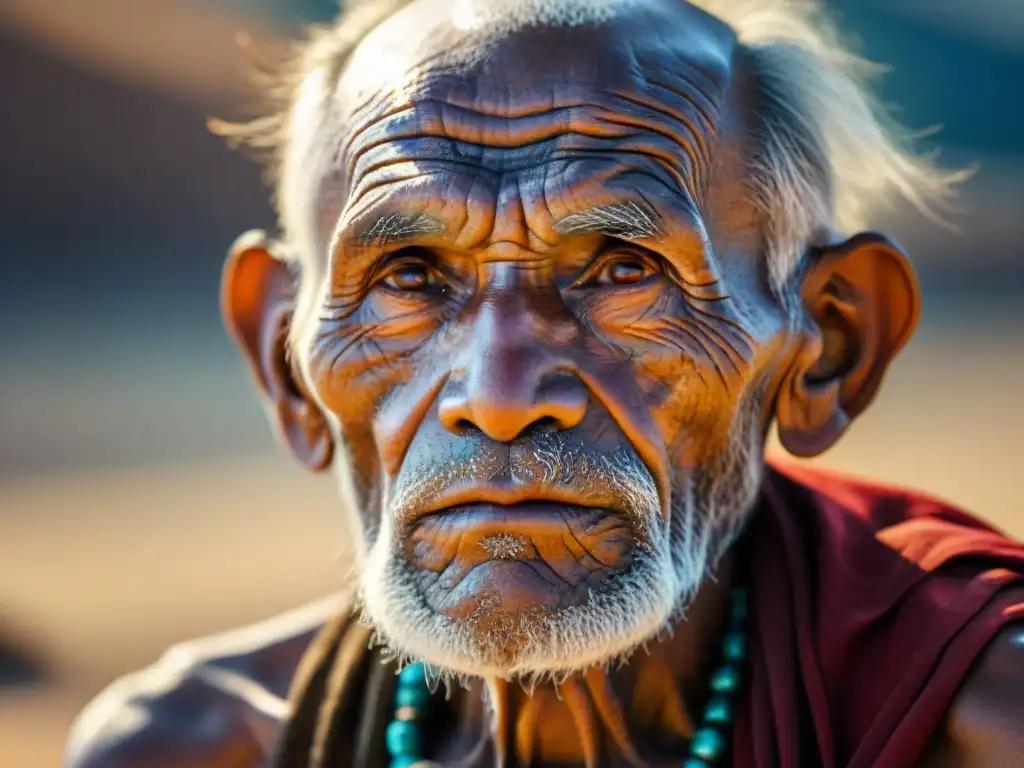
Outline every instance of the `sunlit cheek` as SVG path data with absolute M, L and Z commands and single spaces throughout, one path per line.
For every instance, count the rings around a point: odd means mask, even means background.
M 320 400 L 343 420 L 359 414 L 372 414 L 382 397 L 411 376 L 417 358 L 425 352 L 438 326 L 438 321 L 431 313 L 402 307 L 400 312 L 382 313 L 372 304 L 342 321 L 322 320 L 314 339 L 310 356 L 310 372 Z
M 651 406 L 658 406 L 670 399 L 677 389 L 694 390 L 703 388 L 701 362 L 705 357 L 704 346 L 696 333 L 681 322 L 682 310 L 670 304 L 663 296 L 653 292 L 646 292 L 638 296 L 630 291 L 627 296 L 611 295 L 590 303 L 585 309 L 585 316 L 591 329 L 601 338 L 618 350 L 622 356 L 630 360 Z
M 757 377 L 760 344 L 723 302 L 683 303 L 657 293 L 626 292 L 604 296 L 588 304 L 585 314 L 592 330 L 630 359 L 637 385 L 643 392 L 652 416 L 675 464 L 682 469 L 691 469 L 707 461 L 727 440 L 731 423 L 745 392 Z
M 656 284 L 648 287 L 623 287 L 594 292 L 577 301 L 574 308 L 581 322 L 601 334 L 610 338 L 633 326 L 652 312 L 663 312 L 667 299 L 663 288 Z
M 677 388 L 663 406 L 653 410 L 653 416 L 664 438 L 671 462 L 676 468 L 690 471 L 707 463 L 711 456 L 725 444 L 731 421 L 731 414 L 737 404 L 730 399 L 718 397 L 704 386 L 697 386 L 692 389 Z
M 758 392 L 763 372 L 756 357 L 746 357 L 735 354 L 731 359 L 719 354 L 718 362 L 712 365 L 713 356 L 709 354 L 702 364 L 696 364 L 688 375 L 680 377 L 675 383 L 670 394 L 661 405 L 653 410 L 653 416 L 665 438 L 673 465 L 687 471 L 711 465 L 726 451 L 731 449 L 731 439 L 737 418 L 741 416 L 748 404 L 748 396 Z M 725 359 L 734 360 L 731 370 L 723 370 Z

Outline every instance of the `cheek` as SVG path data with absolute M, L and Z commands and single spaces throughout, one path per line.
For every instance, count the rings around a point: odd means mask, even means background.
M 417 384 L 429 384 L 435 378 L 429 369 L 438 359 L 433 341 L 440 322 L 428 311 L 393 312 L 385 319 L 374 302 L 365 302 L 358 312 L 341 319 L 321 318 L 312 339 L 308 354 L 311 385 L 319 401 L 339 424 L 341 442 L 360 482 L 377 477 L 395 463 L 396 433 L 412 422 L 409 392 Z
M 309 357 L 311 378 L 322 403 L 342 420 L 363 418 L 372 412 L 383 395 L 409 377 L 410 371 L 441 323 L 441 318 L 427 306 L 425 302 L 370 294 L 355 311 L 334 318 L 330 307 L 320 320 L 310 346 Z
M 586 314 L 594 330 L 630 358 L 636 378 L 675 465 L 691 469 L 705 463 L 726 445 L 732 421 L 746 393 L 763 379 L 777 353 L 780 326 L 766 318 L 752 322 L 753 313 L 740 312 L 732 299 L 725 297 L 708 300 L 687 299 L 665 291 L 641 296 L 611 296 L 592 303 Z

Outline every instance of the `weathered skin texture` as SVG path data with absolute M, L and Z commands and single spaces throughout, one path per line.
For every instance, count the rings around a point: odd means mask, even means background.
M 896 246 L 879 235 L 861 235 L 816 253 L 801 292 L 811 322 L 795 330 L 766 283 L 761 220 L 743 185 L 753 95 L 743 60 L 727 27 L 682 3 L 653 1 L 610 24 L 570 28 L 527 27 L 495 38 L 442 24 L 444 0 L 417 2 L 365 41 L 365 58 L 388 66 L 347 68 L 331 95 L 329 117 L 317 140 L 327 161 L 311 184 L 319 252 L 302 268 L 322 299 L 306 316 L 295 316 L 296 290 L 271 241 L 247 237 L 234 248 L 225 277 L 225 313 L 289 448 L 311 470 L 327 468 L 343 446 L 368 548 L 388 534 L 426 611 L 469 625 L 482 679 L 452 699 L 451 753 L 458 753 L 466 728 L 489 732 L 480 691 L 488 686 L 497 705 L 494 750 L 500 761 L 597 765 L 605 741 L 614 765 L 678 764 L 720 625 L 733 564 L 727 557 L 672 635 L 613 675 L 595 669 L 527 695 L 497 672 L 518 664 L 532 623 L 559 617 L 597 593 L 614 599 L 682 498 L 724 465 L 730 430 L 744 406 L 754 401 L 760 434 L 774 417 L 787 448 L 804 456 L 825 450 L 871 401 L 888 364 L 913 332 L 920 304 L 908 261 Z M 208 672 L 228 666 L 280 698 L 310 634 L 289 630 L 260 638 L 253 654 L 200 658 L 179 670 L 139 677 L 120 692 L 122 714 L 72 748 L 69 766 L 250 765 L 272 738 L 277 719 L 251 705 L 261 692 L 223 688 Z M 1024 632 L 1002 634 L 964 685 L 925 765 L 1011 765 L 1024 751 Z M 628 493 L 604 471 L 609 456 L 651 494 Z M 298 345 L 287 355 L 284 329 L 292 325 Z M 475 670 L 462 656 L 451 665 L 464 674 Z

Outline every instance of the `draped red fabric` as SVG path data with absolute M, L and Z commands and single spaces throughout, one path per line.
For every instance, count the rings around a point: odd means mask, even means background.
M 966 672 L 990 640 L 1007 624 L 1024 621 L 1024 544 L 1014 542 L 984 523 L 934 498 L 800 465 L 773 463 L 769 469 L 761 512 L 752 523 L 753 551 L 750 576 L 752 615 L 750 692 L 737 715 L 733 747 L 734 765 L 740 768 L 839 766 L 851 768 L 904 768 L 917 760 L 941 720 Z

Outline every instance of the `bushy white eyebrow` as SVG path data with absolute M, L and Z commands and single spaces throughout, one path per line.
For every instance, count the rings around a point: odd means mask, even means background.
M 356 240 L 361 243 L 368 243 L 376 245 L 384 245 L 398 243 L 409 240 L 421 235 L 442 233 L 445 227 L 439 220 L 432 216 L 424 214 L 389 213 L 379 218 L 369 227 L 362 231 L 356 233 Z
M 641 240 L 655 238 L 659 233 L 659 227 L 650 214 L 635 202 L 631 201 L 625 203 L 594 206 L 583 211 L 570 214 L 556 223 L 554 229 L 561 234 L 575 234 L 600 233 L 626 240 Z

